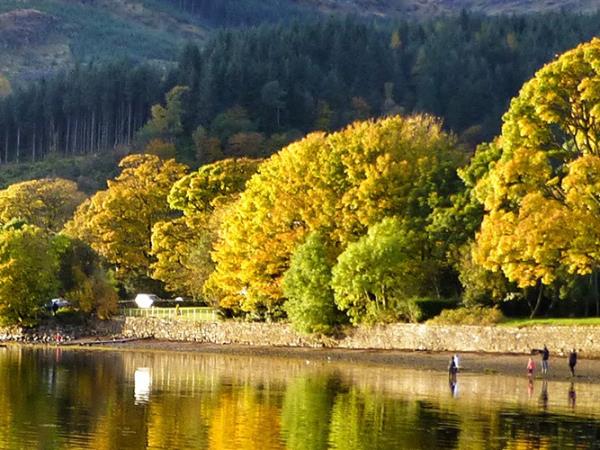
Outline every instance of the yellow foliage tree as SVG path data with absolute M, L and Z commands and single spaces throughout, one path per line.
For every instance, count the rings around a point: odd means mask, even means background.
M 408 218 L 414 228 L 423 228 L 436 202 L 445 197 L 456 186 L 456 168 L 463 160 L 462 154 L 456 147 L 454 139 L 443 132 L 437 119 L 426 116 L 392 117 L 376 121 L 358 122 L 340 132 L 331 134 L 314 133 L 280 151 L 261 166 L 259 173 L 248 182 L 247 189 L 225 217 L 220 239 L 213 257 L 218 267 L 208 281 L 208 288 L 220 290 L 221 306 L 274 315 L 282 302 L 282 276 L 289 266 L 289 259 L 295 248 L 310 231 L 318 230 L 340 250 L 366 232 L 369 227 L 390 214 Z
M 184 217 L 159 222 L 154 226 L 152 234 L 152 253 L 156 259 L 152 266 L 152 276 L 164 282 L 167 290 L 183 295 L 188 295 L 196 299 L 210 297 L 204 289 L 204 283 L 215 267 L 210 255 L 222 220 L 223 213 L 245 187 L 247 180 L 256 172 L 260 161 L 246 158 L 240 159 L 228 159 L 204 166 L 197 171 L 184 177 L 174 184 L 168 198 L 171 209 L 183 211 Z
M 57 232 L 62 228 L 66 221 L 70 219 L 76 209 L 85 200 L 85 195 L 79 191 L 75 182 L 63 179 L 41 179 L 17 183 L 10 186 L 0 192 L 0 223 L 5 224 L 14 219 L 19 219 L 46 230 Z
M 540 70 L 522 89 L 518 97 L 513 100 L 505 116 L 501 135 L 495 143 L 502 151 L 500 159 L 478 183 L 475 191 L 487 210 L 474 252 L 475 259 L 487 268 L 495 271 L 502 270 L 507 277 L 521 287 L 538 286 L 539 291 L 538 302 L 532 310 L 532 316 L 537 311 L 543 288 L 572 277 L 574 273 L 584 275 L 597 273 L 600 262 L 600 205 L 600 39 L 595 39 L 566 53 Z
M 121 173 L 113 180 L 108 180 L 108 189 L 97 193 L 88 201 L 81 205 L 74 217 L 66 226 L 66 233 L 90 244 L 94 250 L 116 267 L 116 275 L 121 280 L 130 280 L 148 276 L 153 257 L 151 253 L 151 237 L 152 229 L 155 224 L 172 216 L 167 200 L 168 193 L 175 182 L 185 175 L 186 167 L 172 160 L 164 161 L 154 155 L 130 155 L 120 162 Z

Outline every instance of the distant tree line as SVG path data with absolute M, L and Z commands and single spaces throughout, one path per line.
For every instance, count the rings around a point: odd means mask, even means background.
M 69 73 L 47 80 L 43 80 L 16 91 L 0 103 L 0 161 L 5 162 L 35 161 L 52 154 L 64 156 L 100 152 L 130 143 L 135 133 L 148 119 L 150 107 L 160 98 L 160 74 L 154 69 L 142 66 L 134 66 L 122 63 L 115 63 L 98 67 L 94 66 L 78 67 Z
M 304 18 L 310 15 L 315 15 L 309 7 L 304 7 L 285 0 L 161 0 L 161 2 L 209 22 L 211 25 L 222 26 L 244 26 L 283 21 L 298 18 Z
M 17 89 L 0 102 L 0 162 L 35 161 L 53 153 L 57 156 L 108 152 L 120 146 L 131 146 L 135 135 L 151 117 L 151 106 L 163 101 L 177 85 L 188 89 L 178 91 L 178 124 L 165 139 L 176 147 L 177 155 L 189 162 L 205 162 L 230 156 L 265 157 L 310 130 L 335 130 L 353 121 L 397 113 L 427 112 L 443 118 L 446 129 L 454 131 L 472 147 L 498 133 L 501 114 L 524 81 L 556 54 L 598 33 L 600 14 L 589 16 L 557 14 L 526 17 L 482 17 L 464 13 L 458 17 L 436 19 L 426 23 L 370 24 L 351 19 L 272 25 L 217 33 L 202 49 L 190 44 L 182 51 L 178 62 L 171 70 L 119 61 L 104 65 L 80 66 L 65 74 Z M 217 7 L 215 2 L 197 2 L 196 7 Z M 182 8 L 191 7 L 191 2 L 177 0 Z

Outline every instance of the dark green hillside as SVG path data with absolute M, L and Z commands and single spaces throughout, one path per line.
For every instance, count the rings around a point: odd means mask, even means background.
M 0 71 L 12 81 L 34 79 L 50 74 L 79 62 L 96 60 L 105 61 L 123 57 L 141 61 L 154 61 L 164 65 L 173 61 L 178 50 L 187 40 L 202 44 L 216 28 L 248 26 L 319 17 L 354 15 L 372 19 L 398 20 L 413 19 L 426 20 L 442 15 L 457 15 L 464 9 L 484 14 L 513 14 L 555 11 L 563 8 L 570 12 L 592 12 L 598 8 L 596 0 L 567 0 L 559 2 L 550 0 L 354 0 L 66 0 L 3 0 L 0 5 Z
M 131 148 L 136 134 L 150 118 L 151 105 L 164 102 L 165 95 L 176 86 L 185 86 L 167 107 L 176 118 L 176 129 L 156 123 L 145 130 L 137 148 L 155 139 L 176 147 L 177 154 L 186 160 L 199 163 L 227 156 L 265 156 L 310 130 L 335 130 L 354 120 L 398 113 L 426 112 L 443 118 L 446 127 L 472 146 L 498 133 L 501 115 L 523 82 L 555 55 L 600 33 L 600 16 L 552 14 L 522 18 L 464 15 L 419 23 L 405 21 L 380 26 L 350 19 L 261 26 L 256 28 L 220 31 L 201 46 L 188 45 L 173 68 L 166 72 L 151 65 L 141 66 L 130 60 L 120 60 L 105 64 L 87 65 L 27 86 L 0 102 L 0 161 L 7 163 L 34 161 L 50 156 L 96 154 Z

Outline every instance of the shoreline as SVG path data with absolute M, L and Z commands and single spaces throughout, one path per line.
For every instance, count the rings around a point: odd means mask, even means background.
M 447 372 L 448 364 L 453 352 L 364 349 L 316 348 L 272 346 L 255 346 L 235 344 L 213 344 L 159 340 L 155 338 L 114 343 L 105 342 L 97 344 L 87 342 L 78 346 L 76 341 L 68 345 L 8 344 L 35 348 L 58 348 L 75 351 L 159 352 L 170 353 L 174 352 L 249 357 L 286 359 L 326 362 L 348 365 L 377 366 L 440 372 Z M 460 352 L 460 374 L 521 376 L 526 380 L 527 374 L 526 367 L 529 355 L 525 354 L 507 354 L 472 352 Z M 541 375 L 541 358 L 537 355 L 533 357 L 536 364 L 535 379 L 570 381 L 590 383 L 600 383 L 600 359 L 579 359 L 576 368 L 576 378 L 571 378 L 566 357 L 560 356 L 554 357 L 550 348 L 549 374 Z

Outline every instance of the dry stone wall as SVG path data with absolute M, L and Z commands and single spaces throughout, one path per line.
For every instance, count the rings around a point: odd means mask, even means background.
M 565 354 L 572 348 L 577 348 L 582 356 L 600 358 L 600 327 L 592 326 L 566 327 L 538 326 L 521 328 L 497 326 L 443 326 L 416 324 L 398 324 L 370 327 L 348 328 L 343 336 L 335 338 L 303 335 L 296 332 L 287 324 L 275 323 L 252 323 L 232 321 L 205 323 L 182 320 L 169 320 L 153 318 L 135 318 L 129 317 L 108 321 L 91 322 L 86 328 L 59 328 L 51 326 L 34 330 L 0 329 L 0 340 L 51 341 L 58 331 L 66 339 L 75 339 L 87 336 L 116 336 L 205 343 L 266 346 L 319 347 L 335 347 L 349 349 L 385 349 L 462 352 L 526 353 L 546 345 L 556 354 Z
M 281 324 L 233 322 L 204 323 L 146 318 L 127 318 L 123 323 L 122 335 L 129 337 L 153 337 L 157 339 L 223 344 L 231 344 L 273 346 L 336 347 L 350 349 L 382 349 L 471 352 L 512 353 L 528 353 L 533 349 L 538 349 L 546 345 L 553 349 L 553 353 L 566 354 L 572 348 L 576 348 L 583 356 L 600 358 L 600 327 L 591 326 L 565 327 L 540 326 L 519 328 L 496 326 L 442 326 L 418 324 L 399 324 L 371 327 L 348 328 L 344 336 L 337 338 L 306 336 L 295 332 L 289 325 Z

